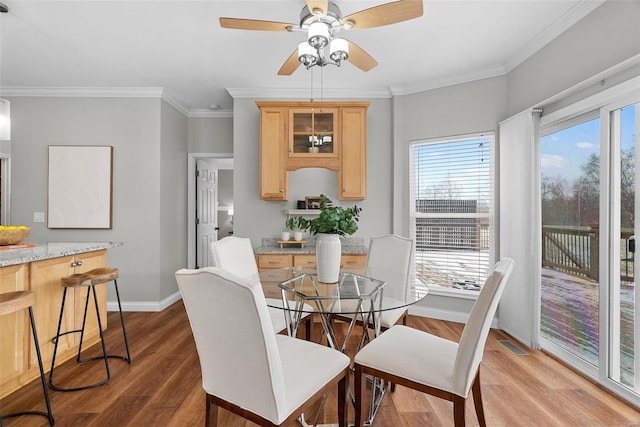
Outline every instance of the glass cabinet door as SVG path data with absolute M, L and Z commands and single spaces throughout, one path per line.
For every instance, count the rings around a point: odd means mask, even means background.
M 337 126 L 336 122 L 338 115 L 338 109 L 318 108 L 311 109 L 290 109 L 290 130 L 289 157 L 303 157 L 310 156 L 333 157 L 337 156 L 336 143 L 336 132 Z

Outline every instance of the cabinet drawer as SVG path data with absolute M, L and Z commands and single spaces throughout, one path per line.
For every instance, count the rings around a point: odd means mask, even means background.
M 288 267 L 292 266 L 292 262 L 291 255 L 285 254 L 281 254 L 277 255 L 257 255 L 259 269 L 271 269 Z
M 317 263 L 316 260 L 316 255 L 314 254 L 310 254 L 306 255 L 294 255 L 293 258 L 293 266 L 295 266 L 315 268 Z
M 347 255 L 343 254 L 341 258 L 341 267 L 361 267 L 366 266 L 367 260 L 367 255 L 363 254 L 359 254 L 353 255 L 354 254 Z

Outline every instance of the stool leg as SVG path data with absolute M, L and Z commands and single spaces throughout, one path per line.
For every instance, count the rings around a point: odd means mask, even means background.
M 96 292 L 94 286 L 89 286 L 87 297 L 85 304 L 85 310 L 83 314 L 83 322 L 81 330 L 70 331 L 60 334 L 62 320 L 67 287 L 63 293 L 63 299 L 57 333 L 52 362 L 52 367 L 49 378 L 49 385 L 52 389 L 63 392 L 84 390 L 100 386 L 107 383 L 110 379 L 110 372 L 104 337 Z M 90 385 L 72 388 L 62 388 L 54 385 L 52 381 L 53 373 L 53 366 L 55 362 L 58 341 L 60 336 L 71 332 L 80 332 L 81 334 L 77 359 L 78 364 L 93 360 L 104 359 L 106 374 L 106 379 Z M 80 358 L 88 308 L 88 302 L 92 291 L 93 296 L 103 354 L 101 356 L 84 359 Z
M 31 326 L 38 362 L 40 374 L 40 378 L 43 389 L 47 411 L 48 412 L 34 411 L 27 411 L 0 416 L 0 427 L 2 426 L 2 420 L 5 419 L 25 415 L 38 415 L 47 417 L 50 425 L 53 426 L 55 422 L 51 408 L 50 399 L 46 382 L 42 359 L 35 323 L 32 307 L 30 305 L 28 308 Z
M 63 291 L 62 301 L 60 311 L 59 321 L 58 323 L 56 335 L 54 338 L 55 341 L 49 377 L 49 385 L 55 389 L 52 380 L 54 372 L 55 363 L 60 335 L 60 331 L 63 318 L 63 315 L 66 297 L 67 291 L 66 286 Z
M 42 359 L 36 328 L 32 307 L 30 305 L 28 308 L 30 320 L 36 351 L 40 373 L 40 376 L 44 394 L 47 410 L 47 416 L 49 420 L 49 424 L 53 426 L 55 421 L 53 417 L 51 408 L 50 399 L 46 382 Z
M 101 342 L 104 359 L 107 377 L 104 383 L 108 382 L 110 378 L 110 373 L 108 361 L 108 357 L 105 344 L 104 336 L 102 328 L 101 320 L 96 292 L 94 286 L 90 286 L 90 288 L 93 292 L 94 303 L 97 317 L 98 326 Z M 100 383 L 96 385 L 101 385 Z M 84 333 L 84 327 L 83 330 Z
M 90 286 L 87 291 L 87 293 L 85 301 L 85 305 L 84 309 L 82 326 L 80 332 L 81 333 L 80 338 L 76 360 L 78 363 L 82 363 L 81 356 L 83 341 L 87 315 L 89 300 L 91 292 L 92 286 Z
M 117 282 L 117 280 L 114 280 L 114 283 L 117 299 L 119 310 L 120 317 L 124 340 L 127 356 L 126 358 L 122 358 L 130 364 L 131 363 L 131 359 L 130 355 L 128 342 L 123 315 L 119 293 Z

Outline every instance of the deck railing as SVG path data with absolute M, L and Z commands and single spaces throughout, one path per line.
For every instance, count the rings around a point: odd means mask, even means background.
M 598 281 L 599 277 L 599 227 L 578 227 L 542 226 L 542 267 L 549 267 Z M 634 254 L 630 250 L 630 241 L 633 235 L 633 229 L 622 229 L 620 241 L 621 257 L 620 264 L 621 282 L 634 282 L 633 261 Z

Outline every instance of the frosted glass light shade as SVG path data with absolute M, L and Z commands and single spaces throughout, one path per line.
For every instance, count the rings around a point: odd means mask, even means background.
M 305 41 L 299 44 L 298 49 L 298 58 L 300 62 L 308 67 L 313 65 L 317 62 L 318 58 L 316 50 Z
M 10 140 L 11 136 L 10 127 L 10 103 L 7 99 L 0 98 L 0 140 Z
M 332 40 L 330 44 L 330 58 L 334 61 L 339 64 L 348 58 L 349 54 L 349 45 L 347 40 L 341 38 L 337 38 Z
M 315 48 L 321 48 L 329 44 L 330 35 L 329 32 L 329 26 L 323 22 L 317 21 L 309 25 L 308 32 L 308 41 L 309 45 Z

